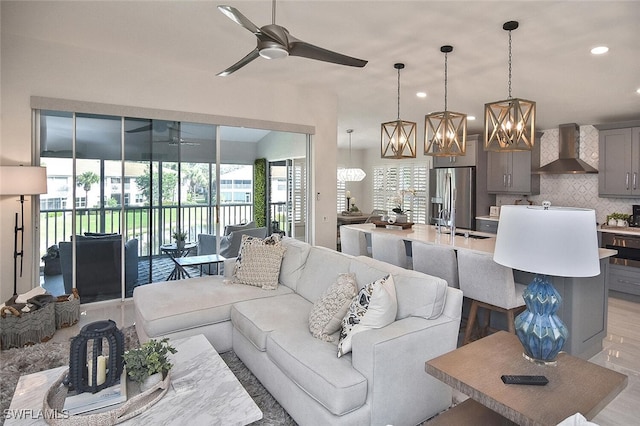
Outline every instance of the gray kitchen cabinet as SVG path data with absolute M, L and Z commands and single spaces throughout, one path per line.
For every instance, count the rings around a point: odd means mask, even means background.
M 640 127 L 623 127 L 625 128 L 606 129 L 600 130 L 599 137 L 599 196 L 632 197 L 640 197 Z
M 433 168 L 450 167 L 465 167 L 476 166 L 479 135 L 468 135 L 467 138 L 465 156 L 437 157 L 433 157 Z
M 532 174 L 532 170 L 538 169 L 540 163 L 539 146 L 539 140 L 537 140 L 532 151 L 514 152 L 488 152 L 488 164 L 487 189 L 489 193 L 504 194 L 535 195 L 540 193 L 540 175 Z
M 497 220 L 483 219 L 476 219 L 476 230 L 484 232 L 497 234 L 497 230 L 499 222 Z

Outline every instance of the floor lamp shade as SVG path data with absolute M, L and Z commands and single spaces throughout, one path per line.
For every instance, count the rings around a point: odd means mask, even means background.
M 47 181 L 46 168 L 35 166 L 0 166 L 0 195 L 29 195 L 42 194 L 47 192 Z
M 494 255 L 495 262 L 515 269 L 537 274 L 523 294 L 527 308 L 515 320 L 516 333 L 524 349 L 524 357 L 536 363 L 555 364 L 557 355 L 561 351 L 568 336 L 568 330 L 556 313 L 562 302 L 560 295 L 549 280 L 549 276 L 576 277 L 590 277 L 600 274 L 600 268 L 595 210 L 572 208 L 551 208 L 549 202 L 544 202 L 542 206 L 502 206 Z
M 42 194 L 47 192 L 47 181 L 46 168 L 34 166 L 0 166 L 0 195 L 20 195 L 20 223 L 17 211 L 15 214 L 14 239 L 14 249 L 13 253 L 14 261 L 14 295 L 17 295 L 18 257 L 20 258 L 20 276 L 22 276 L 22 262 L 24 254 L 23 248 L 24 236 L 24 207 L 25 195 L 33 195 Z M 20 247 L 18 250 L 18 241 L 20 241 Z

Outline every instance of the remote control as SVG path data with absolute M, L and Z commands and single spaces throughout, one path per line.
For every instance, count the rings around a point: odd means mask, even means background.
M 502 381 L 506 384 L 529 385 L 533 385 L 542 386 L 548 384 L 548 379 L 544 376 L 522 375 L 502 375 L 501 377 Z

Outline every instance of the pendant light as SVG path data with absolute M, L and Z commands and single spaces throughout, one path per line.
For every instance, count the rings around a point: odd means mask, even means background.
M 453 51 L 453 47 L 449 45 L 445 45 L 439 49 L 445 56 L 444 79 L 445 86 L 444 95 L 444 111 L 431 113 L 425 116 L 425 131 L 424 154 L 431 156 L 460 156 L 465 155 L 466 151 L 467 115 L 465 114 L 447 111 L 447 88 L 448 78 L 447 55 Z
M 344 182 L 355 182 L 362 181 L 366 177 L 366 173 L 362 169 L 358 168 L 351 168 L 351 135 L 354 129 L 347 129 L 346 131 L 349 136 L 349 155 L 348 168 L 338 168 L 337 173 L 337 180 Z
M 400 70 L 406 66 L 402 63 L 396 63 L 393 67 L 397 69 L 398 79 L 397 98 L 398 110 L 397 120 L 381 124 L 381 158 L 399 159 L 416 157 L 416 123 L 412 122 L 404 121 L 400 119 Z
M 518 21 L 510 21 L 503 24 L 503 29 L 509 33 L 508 99 L 485 104 L 485 127 L 484 150 L 491 151 L 511 152 L 516 151 L 529 151 L 533 147 L 535 135 L 535 124 L 536 102 L 511 97 L 512 59 L 512 43 L 511 32 L 519 27 Z

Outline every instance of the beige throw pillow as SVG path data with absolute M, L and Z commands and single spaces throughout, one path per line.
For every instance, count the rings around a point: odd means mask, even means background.
M 385 327 L 394 321 L 397 313 L 397 302 L 394 281 L 392 275 L 388 275 L 369 284 L 362 288 L 350 304 L 348 311 L 342 321 L 342 329 L 340 335 L 340 340 L 338 346 L 338 358 L 352 350 L 352 339 L 355 334 L 366 330 Z
M 273 290 L 277 289 L 280 269 L 283 256 L 286 249 L 281 243 L 279 235 L 275 234 L 264 239 L 243 235 L 241 246 L 235 265 L 233 282 L 260 287 L 266 290 Z
M 357 292 L 357 286 L 354 273 L 344 273 L 339 275 L 337 279 L 314 304 L 309 317 L 309 328 L 311 333 L 314 337 L 330 343 L 335 340 L 331 335 L 340 329 L 342 320 L 347 312 L 353 298 Z

